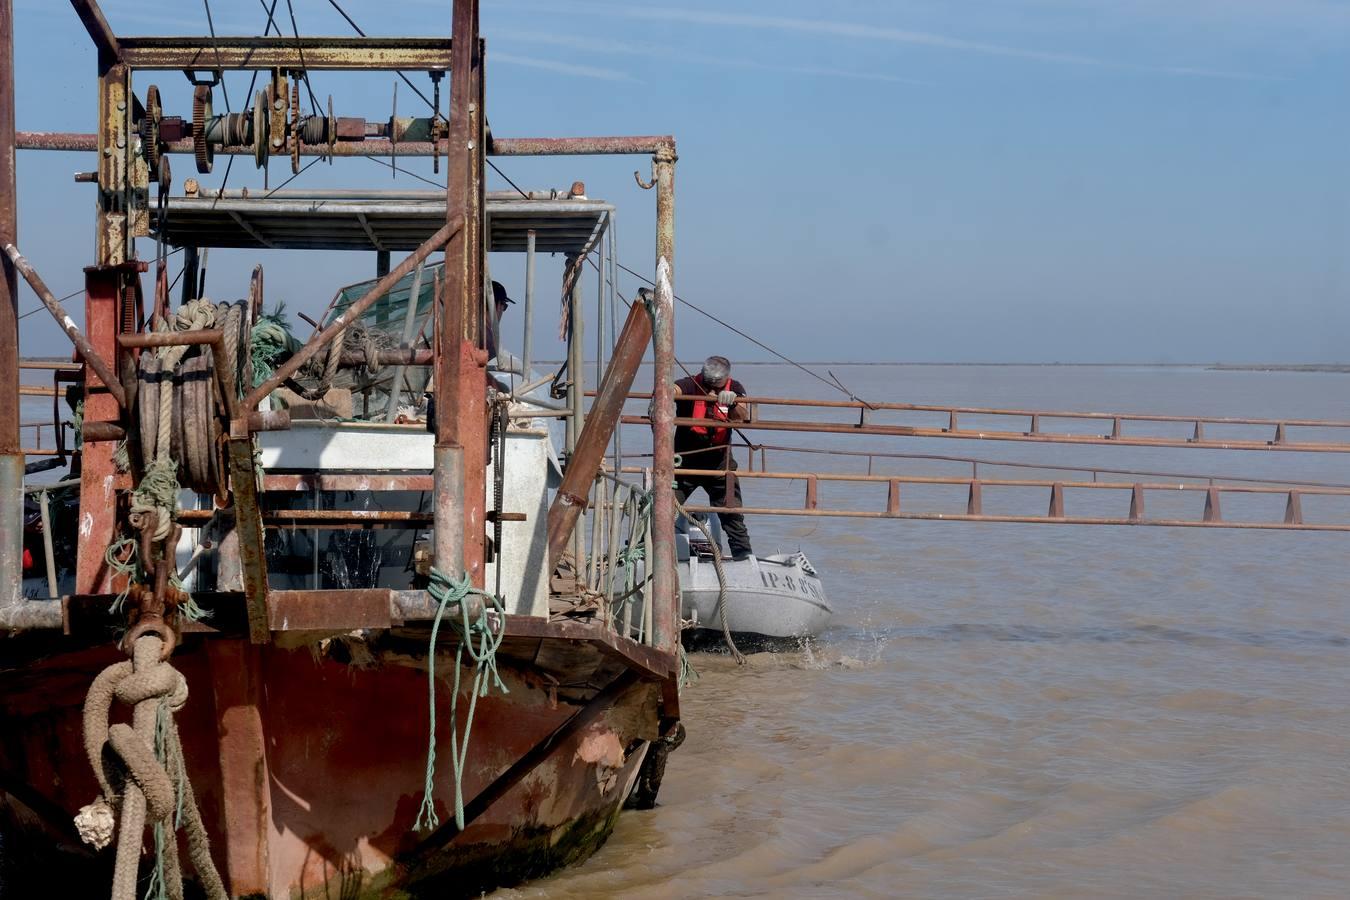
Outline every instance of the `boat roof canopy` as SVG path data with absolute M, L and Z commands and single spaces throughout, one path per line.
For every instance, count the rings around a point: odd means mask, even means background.
M 278 192 L 268 196 L 186 196 L 169 198 L 164 211 L 152 210 L 152 231 L 172 246 L 218 247 L 256 249 L 310 249 L 376 251 L 413 251 L 446 223 L 446 194 L 436 191 L 358 192 L 346 191 Z M 554 199 L 489 197 L 486 202 L 489 252 L 526 252 L 528 231 L 535 231 L 537 253 L 583 253 L 604 229 L 613 205 L 582 197 L 559 197 Z

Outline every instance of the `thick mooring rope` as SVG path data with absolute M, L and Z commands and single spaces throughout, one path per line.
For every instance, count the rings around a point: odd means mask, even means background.
M 183 900 L 183 887 L 176 832 L 180 827 L 185 831 L 190 859 L 209 900 L 224 900 L 229 897 L 211 858 L 209 842 L 184 765 L 181 743 L 173 716 L 186 702 L 188 694 L 186 679 L 163 658 L 163 640 L 156 634 L 147 634 L 136 640 L 132 659 L 109 666 L 93 681 L 84 706 L 84 747 L 102 792 L 98 799 L 81 809 L 74 822 L 82 838 L 99 850 L 118 837 L 111 900 L 135 900 L 143 834 L 147 818 L 156 826 L 156 847 L 160 850 L 151 884 L 155 896 Z M 132 706 L 132 725 L 110 723 L 113 699 Z M 114 831 L 114 820 L 120 811 L 120 822 Z
M 703 533 L 713 548 L 712 558 L 719 585 L 718 608 L 725 643 L 738 665 L 745 665 L 746 661 L 733 640 L 727 619 L 728 594 L 726 578 L 721 557 L 721 548 L 708 527 L 703 521 L 694 517 L 677 499 L 675 505 L 678 512 L 683 515 Z
M 439 603 L 431 631 L 428 661 L 429 736 L 423 801 L 414 827 L 418 830 L 430 830 L 440 825 L 433 798 L 436 751 L 436 688 L 435 665 L 438 632 L 447 606 L 459 606 L 460 618 L 450 620 L 458 638 L 451 705 L 451 742 L 455 795 L 455 820 L 457 828 L 464 829 L 463 777 L 477 700 L 493 687 L 504 694 L 509 692 L 499 676 L 496 664 L 496 653 L 503 640 L 505 617 L 500 598 L 472 586 L 467 576 L 462 581 L 455 581 L 433 566 L 427 591 Z M 466 652 L 475 665 L 462 743 L 459 737 L 457 708 L 464 657 Z M 473 594 L 484 599 L 475 619 L 466 599 Z M 498 621 L 494 631 L 493 617 Z

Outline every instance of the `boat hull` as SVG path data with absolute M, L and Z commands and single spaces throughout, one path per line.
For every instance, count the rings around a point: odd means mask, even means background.
M 189 682 L 190 700 L 177 717 L 191 780 L 213 843 L 212 854 L 233 897 L 324 897 L 466 896 L 526 880 L 584 859 L 604 842 L 640 769 L 649 742 L 657 737 L 657 684 L 639 681 L 602 703 L 588 725 L 560 739 L 461 833 L 414 830 L 426 780 L 428 721 L 427 653 L 410 641 L 370 644 L 356 640 L 329 644 L 324 651 L 253 646 L 239 639 L 215 638 L 190 642 L 172 660 Z M 7 849 L 28 841 L 66 849 L 71 863 L 41 871 L 43 892 L 82 897 L 104 892 L 112 850 L 90 855 L 71 834 L 70 816 L 96 796 L 96 783 L 80 748 L 83 693 L 98 671 L 121 656 L 105 648 L 56 655 L 0 674 L 3 735 L 0 739 L 0 772 L 4 785 L 27 786 L 33 797 L 10 798 L 3 834 Z M 536 654 L 575 657 L 560 667 L 524 663 L 511 651 L 499 663 L 506 692 L 492 691 L 477 702 L 463 782 L 465 802 L 481 793 L 575 717 L 617 672 L 613 664 L 578 662 L 576 643 L 535 641 Z M 454 652 L 444 648 L 437 655 L 438 762 L 432 795 L 441 824 L 453 821 L 455 800 L 450 733 Z M 472 669 L 463 669 L 459 714 L 461 736 Z M 578 687 L 558 677 L 576 665 L 590 669 Z
M 721 561 L 727 584 L 726 626 L 734 634 L 755 638 L 793 641 L 816 636 L 827 626 L 833 614 L 818 576 L 802 554 L 785 554 L 737 561 L 726 559 Z M 711 558 L 695 554 L 681 564 L 682 615 L 696 630 L 722 632 L 721 612 L 718 605 L 720 590 L 716 571 Z

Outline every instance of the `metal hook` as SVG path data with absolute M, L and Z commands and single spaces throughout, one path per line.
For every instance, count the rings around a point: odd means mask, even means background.
M 655 186 L 657 178 L 655 170 L 655 160 L 652 161 L 652 178 L 650 182 L 644 182 L 641 178 L 639 172 L 635 171 L 634 176 L 635 180 L 639 187 L 645 190 L 650 190 Z

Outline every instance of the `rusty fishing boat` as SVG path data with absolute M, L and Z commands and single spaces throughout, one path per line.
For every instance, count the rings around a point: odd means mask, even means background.
M 798 552 L 724 563 L 719 540 L 676 535 L 677 512 L 953 522 L 1350 531 L 1350 485 L 859 448 L 846 442 L 870 438 L 1277 453 L 1350 453 L 1350 421 L 981 407 L 867 400 L 777 353 L 846 399 L 743 396 L 743 464 L 673 457 L 673 429 L 708 423 L 674 416 L 674 141 L 671 137 L 513 138 L 492 134 L 483 98 L 487 56 L 475 0 L 452 0 L 449 37 L 375 38 L 333 38 L 281 34 L 270 15 L 262 37 L 129 37 L 114 33 L 94 0 L 70 0 L 94 47 L 98 120 L 94 133 L 16 132 L 13 0 L 0 0 L 0 761 L 0 894 L 11 896 L 271 897 L 465 896 L 535 877 L 593 854 L 625 805 L 652 806 L 680 725 L 681 628 L 733 634 L 814 634 L 830 612 L 814 567 Z M 15 150 L 76 153 L 90 168 L 75 175 L 94 195 L 94 251 L 75 295 L 58 299 L 20 249 Z M 614 207 L 584 186 L 488 192 L 484 175 L 491 157 L 617 155 L 650 160 L 656 249 L 646 275 L 618 263 Z M 265 297 L 262 263 L 272 253 L 310 250 L 374 254 L 377 277 L 339 290 L 303 341 Z M 426 101 L 428 115 L 340 116 L 312 92 L 309 72 L 394 73 Z M 290 187 L 316 161 L 367 157 L 398 173 L 409 159 L 430 160 L 444 191 Z M 561 256 L 560 308 L 567 360 L 539 368 L 532 349 L 537 256 Z M 73 358 L 24 360 L 19 349 L 19 280 L 25 281 L 74 346 Z M 524 329 L 519 357 L 503 346 L 489 254 L 523 255 Z M 762 506 L 677 504 L 676 476 L 755 483 Z M 290 167 L 287 183 L 255 193 L 227 186 L 230 164 Z M 593 391 L 585 387 L 588 284 L 595 284 Z M 231 107 L 222 80 L 231 71 L 254 78 L 243 104 Z M 244 268 L 214 265 L 205 291 L 208 250 L 245 251 Z M 765 436 L 811 433 L 829 445 L 769 445 Z M 823 471 L 771 466 L 773 460 L 827 457 Z M 624 453 L 623 428 L 650 439 L 650 453 Z M 645 284 L 629 304 L 617 290 L 620 270 Z M 631 390 L 650 351 L 653 392 Z M 82 323 L 62 304 L 83 293 Z M 175 180 L 170 159 L 196 172 Z
M 636 371 L 648 351 L 666 395 L 672 359 L 675 143 L 671 137 L 505 138 L 492 134 L 483 98 L 487 57 L 476 0 L 454 0 L 448 37 L 126 37 L 115 33 L 94 0 L 71 2 L 93 45 L 99 118 L 94 134 L 15 133 L 12 1 L 0 0 L 0 455 L 0 626 L 6 633 L 0 665 L 0 877 L 7 896 L 139 895 L 146 890 L 234 897 L 470 895 L 584 859 L 604 842 L 625 802 L 650 806 L 679 726 L 679 609 L 671 486 L 673 415 L 657 416 L 646 479 L 626 479 L 604 460 Z M 583 261 L 613 238 L 613 206 L 572 188 L 499 194 L 484 189 L 487 157 L 586 154 L 649 157 L 656 201 L 654 287 L 633 302 L 600 372 L 598 399 L 582 407 Z M 78 326 L 19 249 L 15 148 L 78 152 L 96 168 L 78 176 L 96 196 L 94 256 L 83 272 L 83 324 Z M 340 294 L 311 336 L 264 355 L 258 339 L 267 321 L 261 268 L 211 276 L 231 300 L 213 301 L 201 293 L 208 249 L 327 250 L 374 253 L 378 278 Z M 527 322 L 536 254 L 563 254 L 570 367 L 546 376 L 556 398 L 529 381 L 529 330 L 522 360 L 495 351 L 488 252 L 525 254 Z M 232 192 L 202 183 L 222 158 L 301 170 L 323 158 L 433 158 L 445 191 Z M 18 279 L 28 282 L 74 344 L 75 362 L 32 363 L 54 378 L 43 394 L 80 410 L 78 447 L 56 422 L 56 449 L 23 448 L 17 313 Z M 337 117 L 332 99 L 301 98 L 308 72 L 394 72 L 431 99 L 426 116 Z M 262 87 L 222 114 L 224 73 L 243 71 Z M 152 77 L 189 78 L 192 106 L 172 111 Z M 546 438 L 555 421 L 566 419 L 566 454 L 554 460 Z M 183 253 L 182 295 L 171 297 L 166 259 Z M 652 575 L 637 584 L 617 573 L 641 556 Z M 583 547 L 587 505 L 606 510 Z M 194 179 L 174 179 L 169 160 L 195 166 Z M 154 259 L 138 257 L 136 238 L 154 242 Z M 71 466 L 43 475 L 50 458 Z

